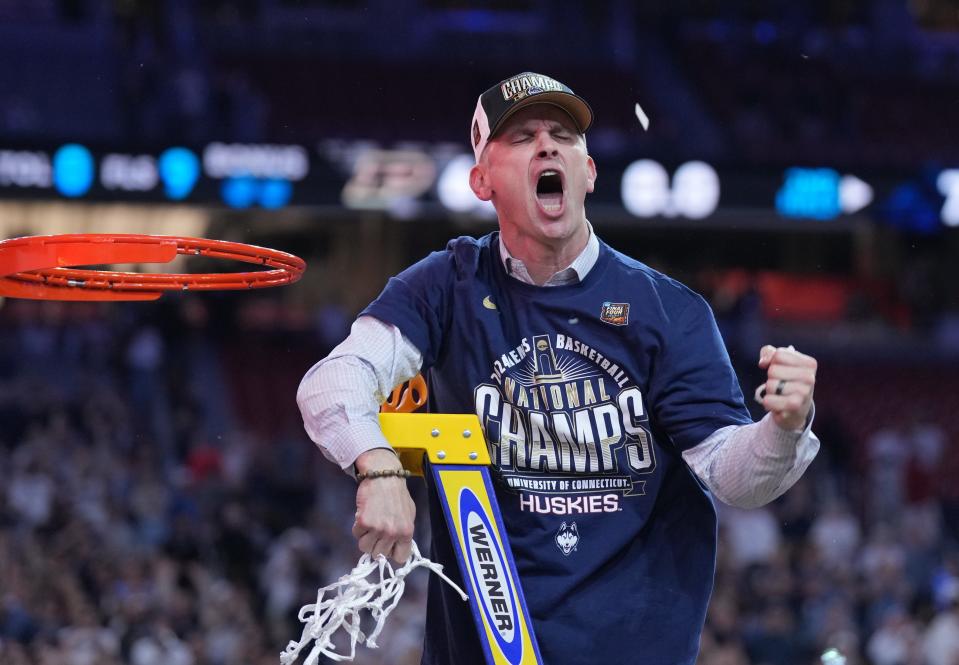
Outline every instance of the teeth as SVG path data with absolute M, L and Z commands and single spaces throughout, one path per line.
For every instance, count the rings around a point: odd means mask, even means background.
M 543 172 L 542 172 L 540 177 L 547 176 L 558 175 L 558 172 L 554 170 L 547 170 Z

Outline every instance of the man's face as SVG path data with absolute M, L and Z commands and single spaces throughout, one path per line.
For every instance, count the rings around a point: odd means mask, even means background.
M 535 104 L 518 112 L 509 119 L 489 143 L 471 178 L 474 190 L 480 198 L 494 203 L 504 233 L 514 233 L 535 241 L 550 244 L 572 238 L 575 233 L 585 227 L 584 199 L 586 194 L 593 191 L 596 174 L 595 164 L 587 153 L 585 141 L 569 115 L 557 107 L 546 104 Z

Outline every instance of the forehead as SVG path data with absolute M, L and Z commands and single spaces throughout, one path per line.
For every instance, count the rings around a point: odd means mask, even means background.
M 549 103 L 539 103 L 521 109 L 506 120 L 497 133 L 506 133 L 519 129 L 528 129 L 544 122 L 550 125 L 558 124 L 574 134 L 580 134 L 579 129 L 570 115 L 562 109 Z

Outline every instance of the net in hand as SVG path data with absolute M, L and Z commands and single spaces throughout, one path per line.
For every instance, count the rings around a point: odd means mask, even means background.
M 368 554 L 363 555 L 354 569 L 334 583 L 318 590 L 316 603 L 303 606 L 298 615 L 300 621 L 305 624 L 300 640 L 290 642 L 280 656 L 281 665 L 293 665 L 304 648 L 314 641 L 313 645 L 303 665 L 316 665 L 321 654 L 335 661 L 352 661 L 355 656 L 356 645 L 365 643 L 368 647 L 377 648 L 376 640 L 383 628 L 387 617 L 397 605 L 405 588 L 405 578 L 416 568 L 423 567 L 435 573 L 458 592 L 464 601 L 468 600 L 466 593 L 442 572 L 443 566 L 423 557 L 413 541 L 411 557 L 404 565 L 394 570 L 385 557 L 380 556 L 375 560 Z M 350 655 L 337 653 L 331 637 L 341 628 L 350 635 Z M 361 629 L 361 610 L 367 610 L 376 623 L 369 637 Z

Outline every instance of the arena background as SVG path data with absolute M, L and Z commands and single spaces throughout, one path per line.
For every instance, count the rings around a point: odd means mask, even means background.
M 827 647 L 839 647 L 851 665 L 957 665 L 959 656 L 959 232 L 959 8 L 948 0 L 582 2 L 415 0 L 0 0 L 0 236 L 74 232 L 122 232 L 192 235 L 259 244 L 296 253 L 310 263 L 306 277 L 294 286 L 257 292 L 177 294 L 153 303 L 94 304 L 6 300 L 0 308 L 0 659 L 6 665 L 258 665 L 270 663 L 299 631 L 295 611 L 355 562 L 352 481 L 324 460 L 304 434 L 294 398 L 300 376 L 344 336 L 352 319 L 396 271 L 459 234 L 485 234 L 496 222 L 466 189 L 469 120 L 479 91 L 524 69 L 555 75 L 591 102 L 597 119 L 588 141 L 599 168 L 598 189 L 587 202 L 588 217 L 604 240 L 702 291 L 714 309 L 747 394 L 761 380 L 755 366 L 761 343 L 792 344 L 820 359 L 815 420 L 823 451 L 799 484 L 775 504 L 750 512 L 722 509 L 719 569 L 699 661 L 705 665 L 808 665 Z M 418 664 L 426 572 L 416 574 L 377 651 L 362 650 L 358 664 Z M 191 271 L 236 269 L 196 258 L 180 267 Z M 645 132 L 634 113 L 638 102 L 651 121 Z

